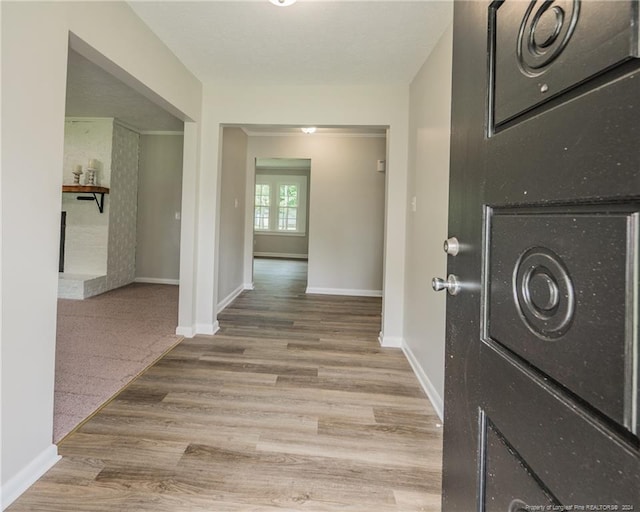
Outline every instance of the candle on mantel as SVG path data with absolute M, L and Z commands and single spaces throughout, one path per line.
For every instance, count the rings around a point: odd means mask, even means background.
M 73 176 L 74 176 L 73 180 L 73 184 L 78 185 L 80 184 L 80 177 L 83 173 L 81 165 L 75 165 L 74 169 L 72 172 Z
M 98 166 L 98 160 L 96 159 L 90 159 L 89 161 L 88 168 L 91 169 L 97 170 Z

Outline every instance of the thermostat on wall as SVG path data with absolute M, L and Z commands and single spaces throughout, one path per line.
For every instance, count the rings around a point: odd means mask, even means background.
M 385 160 L 377 160 L 377 171 L 380 172 L 385 172 L 386 162 Z

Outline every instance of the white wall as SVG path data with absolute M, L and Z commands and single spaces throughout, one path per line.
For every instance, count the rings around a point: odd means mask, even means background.
M 226 127 L 223 131 L 221 177 L 221 186 L 224 193 L 220 196 L 219 209 L 220 213 L 219 226 L 218 252 L 219 256 L 217 304 L 223 307 L 227 304 L 243 289 L 244 279 L 243 272 L 246 181 L 247 136 L 240 128 Z
M 432 292 L 430 283 L 433 276 L 445 277 L 446 271 L 446 256 L 441 247 L 447 236 L 451 94 L 452 30 L 451 25 L 445 32 L 412 83 L 410 89 L 410 123 L 408 197 L 416 197 L 416 212 L 408 208 L 407 234 L 404 341 L 404 349 L 416 372 L 441 417 L 444 396 L 445 294 Z
M 84 194 L 62 194 L 62 210 L 66 211 L 65 274 L 78 274 L 108 277 L 96 292 L 100 293 L 132 282 L 135 276 L 136 231 L 139 140 L 139 134 L 123 126 L 112 118 L 67 118 L 65 124 L 63 184 L 74 184 L 72 171 L 76 165 L 82 165 L 84 173 L 80 178 L 80 184 L 86 184 L 86 171 L 89 158 L 99 161 L 95 184 L 110 188 L 109 193 L 104 195 L 104 212 L 100 212 L 95 201 L 77 201 L 77 197 Z
M 376 171 L 377 160 L 385 159 L 386 143 L 385 137 L 369 137 L 310 135 L 292 136 L 253 136 L 249 138 L 248 161 L 253 162 L 257 158 L 311 158 L 309 210 L 308 288 L 311 293 L 341 293 L 359 295 L 376 295 L 382 291 L 383 241 L 385 190 L 385 174 Z M 246 228 L 249 232 L 254 228 L 249 221 Z
M 62 197 L 62 210 L 66 212 L 65 269 L 65 273 L 101 276 L 107 274 L 107 264 L 108 232 L 110 205 L 110 195 L 105 195 L 104 212 L 100 213 L 94 201 L 80 201 L 76 199 L 79 194 L 64 193 Z M 72 185 L 74 177 L 72 173 L 76 165 L 81 165 L 84 173 L 80 177 L 80 184 L 86 184 L 86 171 L 89 159 L 97 159 L 100 167 L 97 174 L 97 181 L 100 186 L 110 187 L 111 179 L 111 166 L 114 122 L 112 118 L 66 118 L 64 128 L 63 184 Z
M 6 506 L 57 459 L 57 449 L 52 443 L 52 426 L 59 238 L 59 220 L 64 138 L 66 68 L 70 31 L 77 36 L 73 40 L 79 52 L 104 66 L 138 90 L 164 105 L 180 118 L 189 120 L 189 154 L 185 156 L 188 189 L 193 191 L 196 186 L 201 95 L 201 85 L 154 34 L 137 18 L 125 3 L 103 2 L 1 2 L 2 126 L 12 128 L 2 130 L 2 239 L 1 426 L 2 508 Z M 198 206 L 193 193 L 190 206 L 182 214 L 193 223 Z M 192 277 L 185 276 L 185 306 L 190 304 Z M 185 254 L 194 261 L 193 245 L 185 248 Z
M 214 273 L 215 243 L 210 234 L 217 222 L 215 203 L 207 200 L 220 194 L 219 172 L 220 144 L 220 126 L 227 124 L 254 125 L 381 126 L 389 126 L 386 182 L 387 206 L 384 257 L 383 344 L 399 344 L 402 336 L 402 315 L 404 296 L 404 274 L 407 188 L 408 106 L 408 88 L 400 86 L 355 86 L 347 87 L 325 86 L 263 86 L 218 86 L 210 84 L 204 87 L 203 98 L 202 167 L 199 178 L 198 249 L 196 322 L 203 331 L 216 328 L 214 299 L 217 295 Z M 245 261 L 245 269 L 250 266 L 250 259 Z
M 140 138 L 140 157 L 138 181 L 138 203 L 136 265 L 136 280 L 159 282 L 169 284 L 178 282 L 180 266 L 180 219 L 175 216 L 181 212 L 183 150 L 183 134 L 142 134 Z
M 72 170 L 80 164 L 85 172 L 80 178 L 80 184 L 86 184 L 86 171 L 89 158 L 99 161 L 95 184 L 110 188 L 109 194 L 105 194 L 103 213 L 99 211 L 95 201 L 77 201 L 77 197 L 84 194 L 62 194 L 62 210 L 66 211 L 65 274 L 78 274 L 108 277 L 97 291 L 102 292 L 131 283 L 135 276 L 136 230 L 139 139 L 139 134 L 123 126 L 112 118 L 67 118 L 65 122 L 63 174 L 63 184 L 73 184 Z
M 308 255 L 308 230 L 307 234 L 298 236 L 288 235 L 262 234 L 254 233 L 254 246 L 253 255 L 259 257 L 270 257 L 290 259 L 307 259 Z

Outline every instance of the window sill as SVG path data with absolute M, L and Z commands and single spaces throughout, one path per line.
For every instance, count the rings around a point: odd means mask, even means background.
M 254 235 L 276 236 L 295 237 L 305 237 L 307 233 L 297 232 L 288 232 L 270 231 L 254 230 Z

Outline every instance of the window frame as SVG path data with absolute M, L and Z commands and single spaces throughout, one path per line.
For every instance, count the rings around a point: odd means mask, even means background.
M 290 174 L 260 174 L 256 174 L 254 188 L 254 199 L 253 220 L 254 232 L 259 235 L 296 236 L 307 236 L 307 198 L 308 178 L 306 175 Z M 298 187 L 298 205 L 296 208 L 296 230 L 282 230 L 278 228 L 280 217 L 280 187 L 285 185 Z M 269 229 L 261 229 L 256 226 L 256 209 L 262 205 L 256 205 L 256 190 L 258 185 L 269 185 L 270 194 L 269 209 Z
M 259 231 L 268 231 L 270 227 L 272 207 L 272 186 L 268 183 L 260 183 L 256 182 L 254 194 L 254 230 Z M 257 226 L 258 214 L 259 207 L 262 210 L 259 218 L 262 222 L 265 219 L 264 210 L 265 208 L 267 212 L 266 219 L 268 227 L 266 229 Z M 260 193 L 260 197 L 267 197 L 266 205 L 262 200 L 258 205 L 258 187 L 262 187 Z M 268 187 L 267 194 L 263 193 L 265 192 L 264 187 Z

